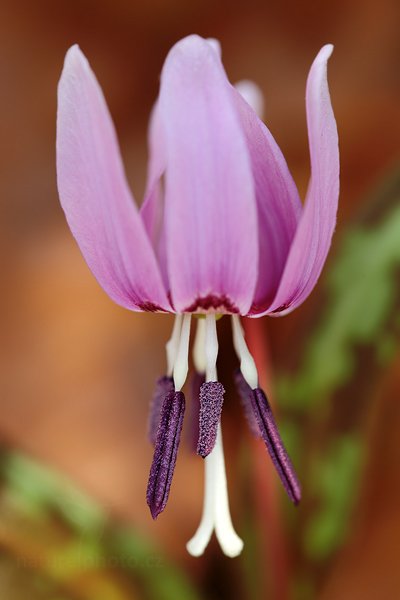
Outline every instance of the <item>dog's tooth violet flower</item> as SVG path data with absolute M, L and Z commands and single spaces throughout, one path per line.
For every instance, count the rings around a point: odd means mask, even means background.
M 160 93 L 150 119 L 150 157 L 147 188 L 142 208 L 138 210 L 127 184 L 113 125 L 101 90 L 87 61 L 76 45 L 68 51 L 58 91 L 57 166 L 59 195 L 68 223 L 92 272 L 109 296 L 122 306 L 135 311 L 171 312 L 176 314 L 172 336 L 167 345 L 167 374 L 158 381 L 151 412 L 149 435 L 155 447 L 146 497 L 154 519 L 165 508 L 173 475 L 185 409 L 184 387 L 188 371 L 191 314 L 198 314 L 194 352 L 196 403 L 198 416 L 197 453 L 205 459 L 205 496 L 201 524 L 187 546 L 191 555 L 202 555 L 214 530 L 224 553 L 231 557 L 240 554 L 243 544 L 233 528 L 229 508 L 221 429 L 224 388 L 218 380 L 216 365 L 218 349 L 216 318 L 223 313 L 232 316 L 234 346 L 241 365 L 235 379 L 251 430 L 263 440 L 290 499 L 297 504 L 301 498 L 300 486 L 283 445 L 265 395 L 259 387 L 256 367 L 245 341 L 239 316 L 283 315 L 292 311 L 304 301 L 316 284 L 328 252 L 336 220 L 339 184 L 339 165 L 337 132 L 327 85 L 326 68 L 333 46 L 324 46 L 315 59 L 307 80 L 306 103 L 311 165 L 311 178 L 304 206 L 300 203 L 298 193 L 280 149 L 256 112 L 262 111 L 262 97 L 254 83 L 242 82 L 237 89 L 230 84 L 222 65 L 218 42 L 193 35 L 178 42 L 169 53 L 162 71 Z

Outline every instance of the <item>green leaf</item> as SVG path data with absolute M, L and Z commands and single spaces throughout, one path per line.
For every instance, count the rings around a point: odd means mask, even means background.
M 330 447 L 325 455 L 316 459 L 312 468 L 312 479 L 317 506 L 307 524 L 304 540 L 306 554 L 314 560 L 319 561 L 325 560 L 341 544 L 345 537 L 352 507 L 358 490 L 358 477 L 362 456 L 362 444 L 353 436 L 347 435 L 333 440 Z
M 187 600 L 202 600 L 196 589 L 184 573 L 173 566 L 169 560 L 152 546 L 149 542 L 140 536 L 124 531 L 117 531 L 112 538 L 112 544 L 116 558 L 140 577 L 146 589 L 146 596 L 151 600 L 176 600 L 181 598 Z
M 379 360 L 390 360 L 393 355 L 393 345 L 398 345 L 398 336 L 392 337 L 390 352 L 384 350 L 387 339 L 386 325 L 392 316 L 397 314 L 396 307 L 398 300 L 398 273 L 400 269 L 400 175 L 391 189 L 397 201 L 391 203 L 389 212 L 385 213 L 375 225 L 358 225 L 349 229 L 339 242 L 340 249 L 325 278 L 328 302 L 322 315 L 315 324 L 303 350 L 303 360 L 296 375 L 283 374 L 278 378 L 277 389 L 283 405 L 305 411 L 318 403 L 324 403 L 331 394 L 350 380 L 356 369 L 356 350 L 361 345 L 381 348 Z

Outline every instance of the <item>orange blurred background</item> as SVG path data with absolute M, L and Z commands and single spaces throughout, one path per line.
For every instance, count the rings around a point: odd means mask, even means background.
M 153 524 L 144 498 L 152 452 L 145 435 L 148 404 L 155 380 L 165 370 L 164 347 L 173 322 L 169 316 L 130 313 L 113 305 L 90 274 L 67 227 L 58 200 L 55 179 L 56 90 L 66 49 L 77 42 L 88 58 L 102 86 L 118 132 L 128 177 L 138 204 L 144 189 L 147 150 L 146 133 L 148 116 L 158 91 L 159 74 L 167 51 L 175 41 L 191 32 L 221 40 L 224 64 L 231 81 L 253 78 L 265 93 L 266 121 L 283 151 L 300 190 L 305 191 L 309 174 L 304 98 L 306 77 L 312 60 L 322 45 L 331 41 L 336 47 L 329 65 L 329 84 L 339 131 L 342 176 L 338 232 L 353 218 L 364 195 L 399 155 L 400 127 L 400 67 L 399 6 L 397 0 L 360 0 L 325 3 L 308 1 L 246 2 L 99 0 L 20 1 L 3 0 L 0 20 L 1 236 L 2 293 L 0 299 L 2 316 L 0 434 L 6 446 L 17 447 L 64 472 L 114 514 L 158 541 L 179 563 L 198 577 L 204 567 L 186 555 L 185 544 L 197 526 L 202 504 L 202 464 L 186 450 L 181 451 L 167 512 Z M 382 462 L 398 469 L 399 449 L 395 442 L 391 454 L 382 443 L 366 469 L 371 482 L 363 495 L 364 515 L 348 542 L 323 575 L 319 593 L 324 599 L 395 598 L 400 582 L 398 566 L 400 529 L 398 474 L 381 478 Z M 285 360 L 295 330 L 311 320 L 318 287 L 309 302 L 287 319 L 263 321 L 269 339 L 272 367 Z M 235 512 L 238 481 L 236 437 L 243 436 L 233 408 L 226 418 L 229 487 Z M 398 439 L 399 408 L 387 408 L 383 401 L 374 408 L 370 436 Z M 396 368 L 387 375 L 387 388 L 398 397 L 400 382 Z

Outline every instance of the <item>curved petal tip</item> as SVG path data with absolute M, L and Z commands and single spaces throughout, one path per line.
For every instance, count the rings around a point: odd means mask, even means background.
M 81 49 L 78 43 L 74 44 L 67 50 L 64 61 L 64 67 L 75 62 L 80 62 L 81 64 L 88 65 L 88 61 Z
M 334 49 L 334 45 L 330 43 L 329 43 L 325 45 L 324 45 L 319 52 L 315 60 L 316 61 L 320 60 L 321 61 L 327 61 L 330 57 L 332 54 Z
M 333 44 L 326 44 L 318 53 L 311 67 L 307 82 L 306 93 L 306 107 L 311 166 L 311 177 L 306 200 L 295 236 L 292 243 L 277 293 L 273 302 L 264 313 L 282 316 L 289 313 L 297 307 L 308 297 L 318 280 L 327 256 L 335 227 L 338 204 L 339 188 L 339 153 L 337 127 L 331 103 L 327 78 L 327 62 L 333 51 Z
M 168 275 L 173 303 L 177 312 L 192 312 L 206 310 L 247 313 L 254 295 L 258 266 L 257 214 L 253 174 L 247 143 L 237 112 L 230 85 L 217 54 L 210 42 L 196 35 L 191 35 L 178 42 L 171 50 L 163 67 L 159 100 L 160 116 L 163 127 L 167 160 L 165 182 L 166 245 L 168 265 Z
M 235 84 L 235 88 L 254 111 L 260 119 L 263 119 L 264 111 L 264 97 L 262 92 L 258 85 L 254 82 L 250 80 L 241 80 Z
M 115 302 L 132 310 L 168 310 L 170 306 L 163 284 L 155 256 L 127 184 L 114 127 L 102 91 L 88 62 L 76 43 L 68 50 L 58 88 L 57 135 L 57 180 L 60 200 L 70 227 L 90 268 L 102 287 Z
M 218 54 L 219 58 L 221 58 L 222 54 L 221 46 L 220 41 L 214 38 L 207 38 L 206 40 L 216 53 Z

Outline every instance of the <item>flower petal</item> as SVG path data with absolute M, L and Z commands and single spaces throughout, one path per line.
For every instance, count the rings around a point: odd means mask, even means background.
M 336 220 L 339 190 L 339 157 L 337 128 L 331 104 L 327 80 L 327 62 L 333 50 L 333 45 L 326 45 L 321 49 L 312 66 L 308 78 L 306 96 L 307 116 L 311 163 L 311 179 L 302 215 L 289 254 L 277 294 L 269 308 L 263 313 L 287 314 L 302 303 L 310 293 L 317 282 L 329 250 Z
M 167 151 L 166 188 L 166 222 L 168 269 L 173 303 L 177 311 L 213 308 L 229 312 L 248 312 L 253 297 L 257 274 L 258 251 L 256 206 L 253 181 L 248 151 L 232 99 L 231 88 L 216 52 L 207 41 L 197 36 L 189 36 L 176 44 L 169 53 L 163 69 L 159 102 L 163 121 Z
M 57 145 L 57 171 L 60 200 L 70 227 L 90 268 L 100 284 L 113 300 L 124 307 L 135 310 L 171 310 L 169 304 L 154 253 L 127 185 L 114 128 L 102 92 L 86 59 L 77 46 L 73 46 L 67 53 L 58 92 Z
M 157 258 L 164 284 L 169 293 L 169 286 L 167 270 L 165 223 L 165 204 L 163 184 L 163 177 L 166 167 L 165 144 L 163 141 L 163 134 L 162 125 L 159 112 L 158 103 L 156 103 L 152 111 L 150 119 L 148 140 L 149 152 L 149 163 L 145 196 L 143 203 L 140 209 L 140 214 Z
M 236 82 L 234 86 L 235 88 L 260 119 L 264 119 L 264 98 L 263 94 L 261 90 L 256 83 L 250 80 L 241 80 Z
M 288 169 L 286 162 L 278 146 L 270 132 L 247 102 L 256 98 L 249 97 L 251 89 L 244 89 L 246 100 L 242 98 L 241 87 L 239 91 L 232 89 L 236 105 L 249 150 L 256 189 L 257 210 L 258 214 L 259 266 L 258 280 L 252 307 L 250 312 L 260 312 L 268 307 L 277 291 L 291 243 L 294 237 L 301 211 L 301 204 L 296 187 Z M 252 97 L 256 92 L 252 90 Z
M 161 192 L 161 179 L 165 170 L 166 162 L 164 145 L 162 141 L 162 131 L 159 117 L 158 102 L 153 107 L 150 117 L 148 136 L 149 157 L 147 179 L 145 195 L 143 203 L 140 209 L 141 216 L 145 225 L 147 233 L 152 241 L 158 238 L 161 218 L 160 212 Z

